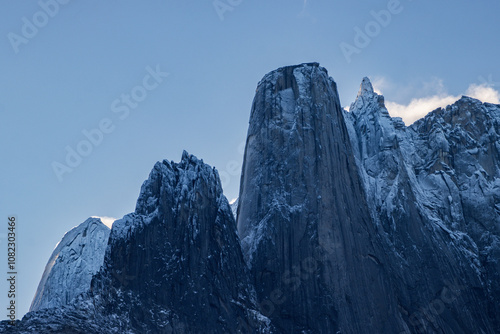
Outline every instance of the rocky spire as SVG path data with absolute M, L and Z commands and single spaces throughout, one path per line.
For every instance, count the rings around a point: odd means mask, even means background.
M 229 203 L 223 194 L 217 171 L 185 151 L 179 164 L 165 160 L 155 165 L 148 179 L 142 186 L 135 212 L 114 223 L 105 260 L 104 270 L 92 282 L 94 296 L 103 302 L 104 308 L 110 312 L 135 319 L 132 327 L 141 332 L 165 333 L 169 332 L 182 333 L 220 332 L 233 333 L 240 331 L 258 331 L 266 334 L 269 330 L 269 321 L 259 313 L 254 301 L 254 291 L 249 281 L 236 230 L 236 225 Z M 125 296 L 125 302 L 118 297 Z
M 363 95 L 372 95 L 374 92 L 373 87 L 369 78 L 368 77 L 364 77 L 360 86 L 360 88 L 357 95 L 359 97 Z
M 376 237 L 355 163 L 335 84 L 323 67 L 304 64 L 299 66 L 281 68 L 265 76 L 258 86 L 252 109 L 242 172 L 238 212 L 238 227 L 243 249 L 261 305 L 265 306 L 262 312 L 271 318 L 280 333 L 308 331 L 318 333 L 343 333 L 394 332 L 399 326 L 397 316 L 390 313 L 389 307 L 394 303 L 389 282 L 378 259 L 382 251 L 374 246 Z M 371 87 L 367 81 L 365 88 Z M 387 316 L 377 317 L 382 313 Z
M 106 251 L 103 269 L 93 276 L 89 291 L 75 298 L 72 290 L 81 272 L 77 264 L 90 256 L 85 251 L 98 221 L 91 220 L 67 234 L 51 258 L 34 302 L 36 311 L 28 313 L 15 327 L 0 321 L 1 333 L 79 333 L 83 327 L 88 334 L 136 332 L 143 333 L 389 333 L 442 333 L 446 334 L 499 333 L 500 277 L 500 181 L 500 106 L 465 97 L 450 106 L 436 110 L 408 127 L 388 114 L 381 98 L 365 77 L 351 112 L 341 110 L 335 83 L 317 62 L 281 68 L 266 75 L 259 84 L 252 107 L 242 174 L 237 218 L 243 253 L 240 247 L 233 215 L 222 190 L 216 170 L 184 151 L 180 162 L 159 161 L 142 187 L 135 212 L 114 223 Z M 44 299 L 54 303 L 45 308 L 39 307 Z
M 373 112 L 381 113 L 385 118 L 389 117 L 389 114 L 385 106 L 384 101 L 384 97 L 374 92 L 373 87 L 368 77 L 364 77 L 360 86 L 355 102 L 351 104 L 350 109 L 350 113 L 351 111 L 355 117 L 361 113 L 375 113 Z

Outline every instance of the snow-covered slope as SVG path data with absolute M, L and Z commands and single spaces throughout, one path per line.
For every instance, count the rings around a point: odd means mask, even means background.
M 427 196 L 429 208 L 435 213 L 436 217 L 464 248 L 470 259 L 471 265 L 477 272 L 481 279 L 481 286 L 486 289 L 490 303 L 489 316 L 498 315 L 498 307 L 500 303 L 500 232 L 500 106 L 482 102 L 468 97 L 462 97 L 459 101 L 448 107 L 435 110 L 409 127 L 410 137 L 421 160 L 415 167 L 418 177 L 419 184 Z M 497 329 L 500 325 L 497 319 Z
M 92 277 L 102 266 L 110 232 L 109 228 L 101 222 L 100 218 L 89 218 L 83 223 L 66 233 L 62 239 L 55 248 L 46 266 L 30 308 L 30 311 L 36 311 L 46 308 L 55 308 L 71 304 L 74 298 L 81 294 L 89 290 Z
M 499 107 L 465 97 L 445 109 L 435 110 L 409 127 L 405 126 L 400 118 L 391 118 L 384 104 L 384 98 L 373 91 L 369 80 L 364 78 L 356 100 L 345 117 L 361 178 L 363 182 L 372 216 L 387 250 L 386 255 L 387 266 L 404 277 L 399 298 L 399 306 L 409 311 L 415 303 L 423 309 L 426 305 L 425 300 L 433 300 L 432 292 L 449 285 L 451 279 L 469 288 L 460 292 L 461 300 L 446 306 L 457 310 L 449 313 L 447 309 L 429 321 L 419 310 L 413 311 L 414 318 L 407 322 L 412 329 L 435 327 L 447 333 L 467 332 L 479 327 L 486 333 L 498 327 L 498 318 L 492 311 L 499 302 L 499 289 L 491 282 L 498 281 L 499 269 L 498 265 L 499 253 L 498 233 L 500 226 L 500 218 L 497 207 L 500 190 L 498 186 L 499 167 Z M 416 303 L 416 297 L 404 292 L 410 287 L 417 288 L 424 297 Z M 402 264 L 411 268 L 419 268 L 410 276 L 400 269 Z
M 236 221 L 237 218 L 238 204 L 238 199 L 236 199 L 231 205 L 230 203 L 231 210 Z

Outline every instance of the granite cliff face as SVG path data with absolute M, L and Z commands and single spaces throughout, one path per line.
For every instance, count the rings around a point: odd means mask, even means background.
M 104 256 L 110 232 L 110 228 L 103 224 L 99 218 L 89 218 L 84 222 L 71 230 L 65 234 L 61 241 L 55 248 L 47 264 L 38 288 L 30 308 L 30 312 L 48 308 L 55 308 L 68 305 L 79 295 L 88 291 L 90 287 L 92 276 L 98 272 L 103 264 Z
M 29 313 L 15 328 L 4 323 L 0 327 L 5 333 L 129 333 L 272 333 L 271 321 L 261 314 L 256 303 L 254 287 L 251 285 L 241 250 L 235 222 L 229 203 L 223 194 L 220 181 L 216 170 L 195 157 L 184 152 L 180 163 L 165 161 L 157 163 L 142 187 L 135 212 L 127 215 L 113 224 L 105 254 L 103 268 L 88 283 L 84 293 L 73 299 L 71 305 L 55 305 Z
M 282 68 L 267 75 L 259 85 L 252 109 L 241 182 L 237 222 L 243 249 L 264 315 L 270 317 L 280 332 L 403 333 L 467 333 L 478 331 L 493 333 L 498 331 L 498 287 L 493 283 L 498 278 L 499 180 L 499 107 L 465 97 L 447 109 L 433 111 L 424 119 L 407 128 L 400 118 L 391 118 L 384 104 L 384 97 L 376 94 L 367 78 L 363 80 L 358 95 L 349 112 L 340 111 L 335 84 L 316 63 L 299 66 Z
M 103 255 L 100 245 L 101 270 L 81 283 L 74 277 L 85 265 L 86 252 L 71 252 L 88 248 L 92 241 L 66 242 L 75 235 L 85 239 L 83 228 L 69 232 L 53 254 L 73 254 L 56 271 L 52 255 L 31 310 L 15 327 L 0 322 L 0 332 L 11 333 L 329 333 L 341 334 L 376 333 L 499 333 L 500 325 L 500 107 L 465 97 L 448 107 L 430 112 L 426 117 L 407 127 L 400 118 L 391 118 L 382 97 L 375 93 L 368 78 L 363 80 L 356 100 L 347 111 L 341 109 L 335 82 L 317 62 L 281 68 L 266 75 L 258 85 L 251 112 L 238 201 L 231 207 L 224 196 L 216 170 L 185 151 L 180 162 L 159 161 L 142 187 L 135 211 L 114 223 Z M 79 285 L 71 294 L 57 276 Z
M 241 181 L 237 221 L 243 249 L 263 312 L 272 319 L 273 323 L 281 333 L 303 332 L 322 333 L 391 332 L 391 328 L 398 328 L 403 321 L 392 307 L 396 302 L 387 274 L 379 259 L 383 259 L 383 250 L 377 243 L 377 236 L 358 173 L 335 84 L 324 69 L 314 63 L 300 66 L 281 68 L 265 76 L 259 84 L 252 108 Z
M 217 171 L 185 152 L 179 164 L 165 161 L 156 164 L 147 181 L 143 184 L 135 212 L 114 223 L 110 238 L 103 271 L 97 275 L 92 283 L 92 294 L 97 297 L 107 313 L 120 317 L 125 313 L 130 321 L 122 325 L 120 330 L 134 329 L 139 332 L 166 333 L 228 333 L 246 329 L 268 333 L 270 326 L 269 320 L 260 314 L 255 304 L 253 288 L 250 284 L 240 247 L 234 219 L 228 202 L 223 194 Z
M 429 207 L 435 214 L 439 220 L 455 237 L 455 244 L 462 245 L 462 251 L 468 255 L 470 265 L 475 271 L 480 282 L 478 288 L 487 295 L 488 309 L 481 309 L 490 319 L 494 319 L 496 332 L 500 332 L 500 286 L 496 283 L 500 281 L 500 106 L 481 102 L 475 99 L 464 97 L 454 104 L 443 109 L 437 109 L 412 125 L 409 133 L 418 154 L 422 160 L 415 167 L 421 185 L 429 200 Z
M 494 258 L 498 259 L 498 237 L 499 218 L 495 205 L 495 195 L 498 196 L 498 170 L 489 174 L 489 183 L 470 176 L 482 173 L 481 160 L 489 167 L 498 163 L 498 152 L 493 152 L 498 142 L 498 106 L 486 105 L 465 97 L 445 110 L 439 109 L 409 127 L 405 126 L 400 119 L 390 117 L 384 103 L 384 98 L 374 93 L 369 80 L 364 78 L 357 99 L 345 116 L 357 163 L 375 225 L 387 252 L 381 262 L 389 271 L 395 288 L 399 309 L 411 333 L 469 333 L 480 330 L 486 333 L 498 332 L 498 315 L 491 311 L 498 306 L 498 291 L 493 291 L 484 276 L 499 274 Z M 485 150 L 493 155 L 484 158 L 470 157 L 470 150 Z M 480 203 L 475 212 L 467 208 L 469 202 Z M 469 188 L 482 188 L 484 192 L 474 194 Z M 474 235 L 474 230 L 482 230 L 479 234 Z

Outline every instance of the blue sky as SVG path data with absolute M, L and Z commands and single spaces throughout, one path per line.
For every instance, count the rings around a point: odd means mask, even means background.
M 28 309 L 47 260 L 64 233 L 90 216 L 120 217 L 133 211 L 140 187 L 156 161 L 164 159 L 179 161 L 183 148 L 216 167 L 220 172 L 226 195 L 230 200 L 236 197 L 251 104 L 257 83 L 267 72 L 282 66 L 317 60 L 337 82 L 342 105 L 347 106 L 354 100 L 363 76 L 370 77 L 376 89 L 384 94 L 391 114 L 401 116 L 409 123 L 440 105 L 447 105 L 465 93 L 498 103 L 500 84 L 498 57 L 500 49 L 499 1 L 425 0 L 345 1 L 289 0 L 121 1 L 42 0 L 17 2 L 3 0 L 0 15 L 0 155 L 0 219 L 4 220 L 0 232 L 1 249 L 5 249 L 7 217 L 16 214 L 18 221 L 19 278 L 18 287 L 19 315 L 23 315 Z M 6 283 L 0 280 L 0 303 L 5 304 Z M 81 157 L 65 160 L 72 149 Z M 5 268 L 6 256 L 0 256 L 0 268 Z

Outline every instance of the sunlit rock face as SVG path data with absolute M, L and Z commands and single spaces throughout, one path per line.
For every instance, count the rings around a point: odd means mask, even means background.
M 31 305 L 29 312 L 47 308 L 55 308 L 70 305 L 77 296 L 88 291 L 90 287 L 91 277 L 100 270 L 103 264 L 105 251 L 107 246 L 110 230 L 99 218 L 89 218 L 83 223 L 66 233 L 61 241 L 56 246 L 47 264 L 38 288 Z

